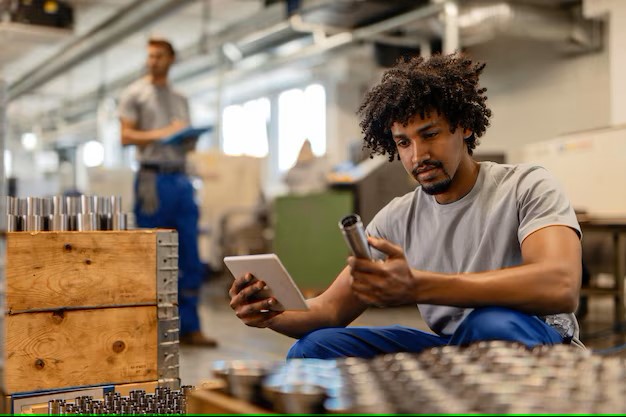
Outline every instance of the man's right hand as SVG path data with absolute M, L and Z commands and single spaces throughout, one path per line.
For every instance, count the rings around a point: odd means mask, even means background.
M 244 276 L 235 279 L 229 291 L 229 295 L 231 299 L 230 306 L 235 312 L 236 316 L 245 324 L 252 327 L 264 328 L 269 327 L 273 318 L 282 313 L 282 311 L 273 311 L 272 309 L 279 305 L 277 301 L 274 297 L 268 297 L 264 294 L 266 290 L 266 286 L 265 282 L 259 280 L 249 273 Z

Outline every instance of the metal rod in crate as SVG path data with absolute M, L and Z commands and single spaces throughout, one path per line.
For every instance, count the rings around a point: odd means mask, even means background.
M 22 231 L 84 231 L 107 230 L 127 230 L 127 213 L 122 211 L 122 201 L 120 196 L 93 196 L 81 195 L 64 197 L 56 196 L 43 198 L 37 197 L 19 198 L 8 196 L 6 200 L 7 206 L 6 210 L 7 230 L 11 232 Z

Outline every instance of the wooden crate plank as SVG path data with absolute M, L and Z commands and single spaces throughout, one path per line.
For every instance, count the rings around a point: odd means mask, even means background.
M 187 414 L 257 414 L 272 414 L 273 412 L 243 401 L 220 393 L 215 391 L 198 389 L 192 392 L 188 397 Z
M 5 384 L 7 393 L 22 392 L 109 383 L 116 384 L 158 380 L 157 363 L 157 308 L 153 306 L 143 306 L 67 311 L 62 315 L 49 312 L 21 314 L 6 316 Z
M 127 231 L 10 233 L 7 240 L 6 289 L 6 309 L 11 312 L 81 306 L 91 307 L 96 306 L 156 303 L 156 231 L 137 231 Z
M 118 393 L 122 396 L 130 396 L 130 391 L 137 390 L 142 390 L 146 391 L 146 393 L 150 394 L 154 394 L 155 390 L 159 385 L 158 381 L 150 381 L 144 382 L 137 383 L 116 385 L 113 390 Z

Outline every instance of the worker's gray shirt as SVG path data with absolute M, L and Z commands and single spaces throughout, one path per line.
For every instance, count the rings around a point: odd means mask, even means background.
M 177 119 L 184 122 L 189 123 L 189 110 L 186 98 L 179 93 L 171 89 L 169 85 L 161 86 L 154 85 L 145 77 L 128 86 L 120 97 L 119 110 L 119 117 L 135 123 L 135 128 L 139 130 L 151 130 L 165 127 Z M 137 147 L 138 151 L 137 156 L 138 160 L 143 163 L 160 164 L 184 164 L 185 154 L 195 146 L 195 141 L 183 145 L 169 146 L 155 142 L 145 146 Z
M 458 201 L 443 205 L 417 187 L 416 191 L 394 199 L 377 214 L 367 228 L 368 234 L 384 238 L 401 246 L 411 267 L 420 270 L 451 274 L 487 271 L 520 265 L 522 261 L 521 245 L 525 238 L 535 231 L 550 225 L 565 225 L 581 233 L 574 211 L 559 185 L 545 168 L 534 165 L 506 165 L 489 162 L 482 162 L 477 180 L 471 191 Z M 432 330 L 441 335 L 451 335 L 472 309 L 433 305 L 418 305 L 421 315 Z M 374 251 L 379 258 L 384 257 L 380 252 Z

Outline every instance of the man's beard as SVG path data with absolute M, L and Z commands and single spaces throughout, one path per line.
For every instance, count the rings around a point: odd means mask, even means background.
M 158 77 L 167 77 L 169 70 L 169 68 L 165 68 L 156 66 L 154 67 L 148 68 L 148 71 L 151 76 Z
M 432 160 L 429 159 L 420 164 L 420 165 L 412 170 L 412 175 L 418 182 L 422 186 L 422 190 L 426 193 L 430 195 L 435 195 L 443 193 L 447 191 L 450 187 L 452 182 L 452 178 L 448 174 L 440 161 Z M 437 182 L 428 184 L 422 184 L 418 178 L 418 174 L 425 168 L 440 168 L 443 173 L 445 178 Z
M 422 184 L 422 190 L 426 193 L 430 195 L 436 195 L 441 194 L 447 191 L 451 187 L 452 179 L 448 176 L 440 181 L 436 183 L 425 185 Z

